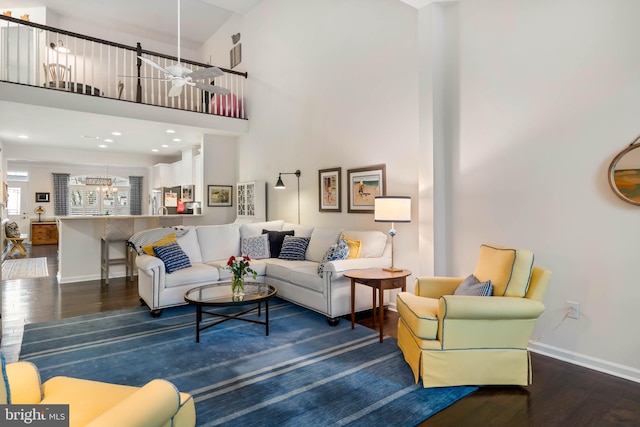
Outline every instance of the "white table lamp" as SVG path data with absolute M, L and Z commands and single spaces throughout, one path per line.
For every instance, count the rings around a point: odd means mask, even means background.
M 392 272 L 401 271 L 402 269 L 395 268 L 394 263 L 394 237 L 396 234 L 394 227 L 395 222 L 411 222 L 411 198 L 408 196 L 380 196 L 375 197 L 374 206 L 374 221 L 379 222 L 391 222 L 391 228 L 388 234 L 391 236 L 392 252 L 391 268 L 384 268 L 385 271 L 390 271 Z

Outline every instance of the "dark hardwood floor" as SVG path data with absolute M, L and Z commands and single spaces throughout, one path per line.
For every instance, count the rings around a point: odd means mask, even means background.
M 422 427 L 508 426 L 555 427 L 587 427 L 640 426 L 640 384 L 532 353 L 533 367 L 533 384 L 528 387 L 507 386 L 503 387 L 484 387 L 421 423 Z M 18 359 L 24 324 L 40 322 L 117 309 L 139 306 L 136 282 L 128 282 L 124 278 L 110 279 L 110 285 L 101 285 L 99 281 L 59 285 L 55 277 L 57 272 L 56 246 L 28 246 L 27 257 L 47 257 L 49 277 L 45 278 L 22 280 L 3 280 L 2 285 L 2 351 L 10 362 Z M 387 335 L 396 337 L 397 313 L 386 311 L 384 330 Z M 367 327 L 372 327 L 371 316 L 358 317 L 357 322 Z

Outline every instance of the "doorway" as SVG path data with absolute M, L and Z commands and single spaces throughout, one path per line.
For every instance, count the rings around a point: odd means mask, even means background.
M 8 183 L 7 196 L 7 218 L 11 221 L 15 221 L 18 225 L 21 234 L 29 234 L 29 222 L 30 202 L 28 195 L 29 195 L 29 182 L 11 181 Z

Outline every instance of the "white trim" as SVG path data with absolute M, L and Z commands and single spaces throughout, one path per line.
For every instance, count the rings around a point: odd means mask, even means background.
M 635 382 L 640 383 L 640 369 L 638 369 L 582 354 L 569 351 L 550 345 L 529 341 L 529 348 L 530 351 L 556 359 L 618 377 Z

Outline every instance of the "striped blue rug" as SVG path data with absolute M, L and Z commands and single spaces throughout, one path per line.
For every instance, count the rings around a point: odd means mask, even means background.
M 194 395 L 198 426 L 331 426 L 347 425 L 368 427 L 376 425 L 413 426 L 474 391 L 476 387 L 460 387 L 425 389 L 414 383 L 412 374 L 393 338 L 387 336 L 381 345 L 376 331 L 358 325 L 351 331 L 349 321 L 342 320 L 337 327 L 330 327 L 323 316 L 275 298 L 270 306 L 270 336 L 265 336 L 264 326 L 246 322 L 228 321 L 202 332 L 199 345 L 195 343 L 195 307 L 185 306 L 165 310 L 161 318 L 151 318 L 145 308 L 122 310 L 25 326 L 21 359 L 31 361 L 38 366 L 43 381 L 55 376 L 64 375 L 114 383 L 140 386 L 154 378 L 167 378 L 180 389 Z

